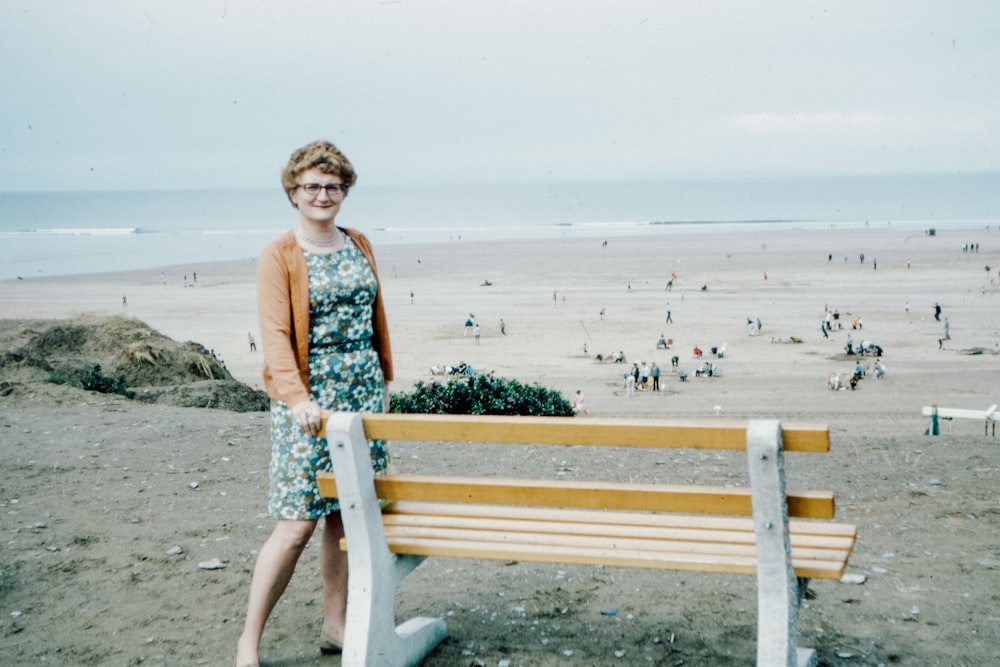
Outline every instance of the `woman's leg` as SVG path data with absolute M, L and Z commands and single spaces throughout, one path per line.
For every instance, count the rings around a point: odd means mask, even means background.
M 347 553 L 340 548 L 340 542 L 345 533 L 340 512 L 334 512 L 326 516 L 321 545 L 322 550 L 321 555 L 324 601 L 324 612 L 323 633 L 343 645 L 347 598 L 348 572 Z
M 277 602 L 287 587 L 299 558 L 315 529 L 316 521 L 279 520 L 273 531 L 259 552 L 252 578 L 245 626 L 237 647 L 237 667 L 258 662 L 259 646 L 266 621 Z

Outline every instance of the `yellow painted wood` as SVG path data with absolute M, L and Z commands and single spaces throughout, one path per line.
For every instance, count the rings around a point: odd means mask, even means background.
M 655 514 L 636 512 L 609 512 L 574 509 L 534 508 L 509 506 L 469 505 L 399 501 L 391 504 L 387 511 L 396 517 L 410 515 L 432 515 L 444 517 L 496 518 L 556 521 L 587 522 L 601 524 L 612 522 L 623 525 L 648 525 L 698 528 L 708 530 L 748 530 L 752 520 L 743 517 L 706 516 L 679 514 Z M 853 525 L 791 520 L 789 525 L 792 531 L 803 535 L 855 537 L 857 528 Z
M 382 514 L 390 550 L 396 553 L 423 555 L 752 574 L 757 570 L 755 548 L 749 489 L 727 487 L 406 475 L 376 476 L 376 495 L 390 501 Z M 390 440 L 745 450 L 747 422 L 509 417 L 372 414 L 362 416 L 366 437 Z M 856 541 L 855 525 L 794 520 L 790 524 L 793 564 L 798 577 L 839 579 Z M 786 451 L 829 452 L 829 428 L 821 424 L 782 424 L 783 446 Z M 793 518 L 833 518 L 835 501 L 830 491 L 789 491 L 788 510 Z M 336 483 L 332 473 L 319 474 L 320 494 L 336 497 Z
M 743 534 L 748 542 L 753 540 L 753 524 L 750 518 L 657 514 L 641 512 L 619 512 L 495 506 L 464 506 L 433 503 L 400 502 L 392 505 L 383 513 L 383 520 L 386 525 L 420 524 L 449 526 L 482 525 L 494 530 L 516 529 L 525 531 L 530 524 L 542 526 L 538 530 L 555 530 L 552 526 L 563 524 L 574 526 L 573 531 L 599 534 L 638 535 L 637 530 L 658 531 L 658 534 L 671 536 L 682 533 L 697 535 L 699 540 L 711 540 L 713 535 L 722 535 L 716 539 L 735 541 L 733 535 Z M 856 525 L 825 522 L 789 521 L 792 540 L 806 546 L 827 545 L 831 548 L 845 548 L 854 543 L 856 536 Z
M 592 445 L 636 447 L 745 450 L 747 421 L 718 420 L 704 421 L 636 419 L 581 419 L 554 417 L 444 415 L 409 414 L 364 414 L 363 419 L 365 434 L 371 439 L 526 444 Z M 829 428 L 826 424 L 804 423 L 782 423 L 783 450 L 801 452 L 829 452 Z
M 756 562 L 756 551 L 753 546 L 675 542 L 617 539 L 612 543 L 562 536 L 547 540 L 542 535 L 514 536 L 505 541 L 479 540 L 473 530 L 471 534 L 455 533 L 394 533 L 387 535 L 388 544 L 397 546 L 394 551 L 407 544 L 411 554 L 418 544 L 433 553 L 419 555 L 460 555 L 460 550 L 476 549 L 480 552 L 491 552 L 497 554 L 489 558 L 510 557 L 520 550 L 534 555 L 544 550 L 552 553 L 551 562 L 580 562 L 572 559 L 581 554 L 600 552 L 602 560 L 593 560 L 591 564 L 609 564 L 615 557 L 626 554 L 629 558 L 641 553 L 642 562 L 638 566 L 646 568 L 651 560 L 663 560 L 674 564 L 679 557 L 690 562 L 711 564 L 723 561 Z M 840 551 L 793 548 L 793 565 L 799 573 L 812 568 L 820 578 L 839 578 L 845 569 L 850 551 Z M 673 565 L 657 566 L 673 570 Z
M 696 531 L 636 531 L 632 534 L 620 534 L 616 531 L 595 534 L 590 524 L 581 527 L 570 524 L 555 524 L 527 526 L 523 529 L 507 527 L 501 532 L 491 529 L 488 525 L 446 526 L 408 523 L 404 524 L 386 524 L 386 536 L 390 538 L 420 537 L 427 539 L 445 539 L 512 544 L 542 544 L 587 546 L 612 545 L 616 548 L 699 553 L 756 554 L 752 533 L 716 534 L 704 535 Z M 802 544 L 803 540 L 792 539 L 793 554 L 802 559 L 835 559 L 837 554 L 843 554 L 845 560 L 852 548 L 850 540 L 826 541 L 814 544 Z
M 376 496 L 388 500 L 410 500 L 432 502 L 516 505 L 716 514 L 752 515 L 750 489 L 726 487 L 546 480 L 506 479 L 471 477 L 448 477 L 421 475 L 380 475 L 375 478 Z M 833 493 L 826 491 L 788 491 L 787 496 L 790 516 L 805 518 L 832 518 L 834 514 Z M 336 497 L 336 485 L 332 473 L 320 473 L 319 488 L 322 496 Z
M 553 520 L 532 517 L 516 519 L 510 519 L 499 515 L 495 518 L 405 514 L 395 514 L 388 512 L 382 516 L 386 533 L 403 534 L 414 531 L 485 531 L 496 535 L 498 539 L 504 540 L 507 534 L 527 535 L 539 532 L 547 536 L 562 535 L 582 536 L 591 539 L 634 539 L 752 546 L 755 542 L 752 523 L 748 520 L 724 529 L 665 524 L 661 522 L 643 524 L 618 522 L 616 513 L 608 513 L 607 522 L 577 521 L 569 515 Z M 852 536 L 791 532 L 792 546 L 807 549 L 851 550 L 855 540 Z M 639 517 L 654 517 L 647 514 Z
M 317 473 L 317 484 L 320 495 L 324 497 L 335 498 L 337 497 L 336 483 L 333 473 Z
M 688 553 L 679 551 L 661 551 L 568 546 L 516 544 L 411 538 L 390 538 L 389 547 L 393 553 L 437 556 L 590 565 L 727 573 L 752 574 L 756 572 L 756 556 L 717 554 Z M 846 565 L 846 558 L 825 560 L 796 559 L 793 551 L 793 566 L 797 577 L 839 579 Z

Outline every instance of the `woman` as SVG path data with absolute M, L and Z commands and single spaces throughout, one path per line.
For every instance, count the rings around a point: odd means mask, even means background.
M 392 361 L 381 291 L 370 244 L 359 231 L 335 226 L 334 221 L 356 175 L 350 162 L 333 144 L 319 140 L 293 152 L 282 174 L 282 185 L 299 218 L 294 228 L 266 246 L 259 259 L 257 278 L 259 319 L 264 362 L 264 383 L 271 399 L 272 442 L 268 507 L 278 524 L 259 552 L 252 579 L 245 627 L 237 645 L 236 667 L 259 665 L 259 646 L 266 620 L 287 586 L 297 562 L 320 518 L 324 519 L 321 555 L 324 606 L 320 648 L 323 653 L 339 653 L 343 644 L 347 589 L 347 559 L 338 545 L 344 533 L 337 501 L 318 496 L 315 473 L 332 469 L 325 440 L 317 437 L 322 410 L 380 412 L 388 408 L 388 383 L 392 378 Z M 376 472 L 385 472 L 389 456 L 382 441 L 372 441 L 372 462 Z

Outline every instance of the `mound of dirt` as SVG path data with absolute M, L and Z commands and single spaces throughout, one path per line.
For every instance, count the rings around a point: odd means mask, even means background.
M 65 384 L 86 389 L 85 381 L 96 373 L 113 379 L 133 392 L 138 400 L 186 407 L 210 407 L 242 412 L 268 410 L 269 402 L 267 395 L 235 380 L 218 358 L 198 342 L 175 342 L 137 319 L 120 315 L 110 316 L 83 315 L 67 320 L 3 320 L 0 324 L 0 371 L 8 382 Z

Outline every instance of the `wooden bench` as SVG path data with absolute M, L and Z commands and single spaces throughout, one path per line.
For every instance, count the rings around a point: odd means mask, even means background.
M 829 428 L 812 424 L 783 425 L 774 420 L 690 422 L 680 421 L 333 413 L 324 416 L 325 435 L 337 475 L 321 474 L 319 484 L 322 496 L 340 497 L 350 570 L 346 638 L 342 664 L 348 667 L 417 665 L 448 633 L 443 619 L 413 618 L 396 627 L 394 608 L 398 583 L 427 556 L 493 559 L 727 573 L 756 574 L 758 593 L 757 664 L 762 667 L 815 665 L 815 650 L 796 648 L 798 609 L 809 578 L 841 579 L 856 538 L 856 526 L 820 521 L 834 517 L 834 497 L 831 491 L 785 491 L 783 451 L 828 452 Z M 383 440 L 739 450 L 747 450 L 750 488 L 391 474 L 375 476 L 371 469 L 368 438 Z

